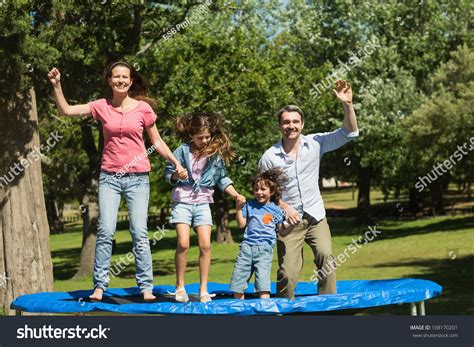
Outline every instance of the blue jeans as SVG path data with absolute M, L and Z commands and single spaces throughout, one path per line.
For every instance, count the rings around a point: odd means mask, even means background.
M 270 292 L 271 279 L 270 281 L 273 253 L 273 248 L 270 244 L 250 245 L 244 242 L 242 242 L 240 246 L 240 250 L 234 266 L 234 269 L 230 285 L 230 289 L 234 292 L 239 293 L 244 293 L 248 286 L 248 283 L 253 273 L 255 273 L 255 285 L 254 287 L 256 292 Z
M 133 243 L 133 252 L 136 264 L 136 281 L 142 293 L 146 291 L 151 292 L 153 288 L 153 276 L 151 252 L 148 238 L 147 219 L 149 196 L 149 175 L 132 174 L 120 177 L 101 172 L 99 178 L 99 217 L 94 266 L 94 288 L 100 288 L 104 290 L 108 288 L 113 236 L 116 230 L 117 217 L 121 196 L 125 197 L 128 208 L 130 231 Z

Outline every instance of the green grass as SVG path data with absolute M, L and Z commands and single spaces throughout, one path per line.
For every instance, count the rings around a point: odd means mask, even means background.
M 472 296 L 474 259 L 474 217 L 441 217 L 412 221 L 383 221 L 376 228 L 383 233 L 372 242 L 363 246 L 343 264 L 337 269 L 338 280 L 360 279 L 421 278 L 435 281 L 444 287 L 443 295 L 428 302 L 427 307 L 428 314 L 473 314 Z M 80 289 L 91 289 L 92 279 L 70 280 L 77 268 L 78 264 L 82 234 L 76 231 L 69 233 L 51 236 L 51 243 L 56 291 L 68 291 Z M 154 275 L 154 284 L 174 284 L 174 253 L 176 241 L 175 232 L 171 230 L 152 248 Z M 234 262 L 242 236 L 242 231 L 237 230 L 234 221 L 231 225 L 236 243 L 231 245 L 213 244 L 210 281 L 227 283 L 230 279 Z M 355 226 L 352 220 L 344 219 L 329 220 L 333 237 L 333 251 L 335 256 L 343 252 L 353 239 L 363 235 L 369 227 Z M 191 246 L 188 254 L 187 283 L 198 282 L 199 278 L 198 265 L 198 252 L 196 236 L 192 233 Z M 116 233 L 117 247 L 112 258 L 112 265 L 133 248 L 128 230 L 120 230 Z M 111 279 L 110 287 L 127 287 L 136 285 L 134 277 L 135 271 L 134 262 L 123 270 L 119 276 Z M 360 314 L 408 314 L 407 305 L 368 309 L 356 312 Z M 299 281 L 309 281 L 313 270 L 312 255 L 309 247 L 305 246 L 304 251 L 305 263 Z M 274 281 L 277 265 L 275 252 L 272 281 Z
M 324 202 L 327 207 L 336 208 L 356 208 L 357 204 L 358 190 L 354 189 L 354 195 L 351 187 L 345 187 L 337 189 L 325 189 L 321 192 Z M 407 196 L 401 196 L 397 199 L 391 196 L 384 200 L 383 193 L 379 190 L 373 189 L 370 194 L 371 202 L 372 205 L 383 203 L 398 202 L 402 203 L 402 202 L 407 200 Z

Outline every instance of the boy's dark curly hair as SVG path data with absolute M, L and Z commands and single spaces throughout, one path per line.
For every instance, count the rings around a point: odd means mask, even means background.
M 274 168 L 264 171 L 260 171 L 253 177 L 252 182 L 252 187 L 255 187 L 258 183 L 262 183 L 270 189 L 271 197 L 271 201 L 277 204 L 281 198 L 284 185 L 288 182 L 288 178 L 284 172 L 279 168 Z

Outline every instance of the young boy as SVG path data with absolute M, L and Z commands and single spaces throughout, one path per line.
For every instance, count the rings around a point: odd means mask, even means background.
M 260 298 L 270 298 L 270 279 L 274 246 L 276 241 L 276 233 L 281 231 L 285 213 L 276 205 L 281 197 L 282 188 L 286 181 L 286 177 L 280 169 L 271 169 L 257 174 L 253 179 L 252 185 L 255 199 L 243 204 L 237 204 L 236 217 L 239 229 L 245 227 L 244 237 L 235 265 L 230 285 L 230 289 L 234 292 L 234 299 L 244 299 L 244 293 L 248 286 L 249 281 L 253 273 L 255 273 L 255 289 Z

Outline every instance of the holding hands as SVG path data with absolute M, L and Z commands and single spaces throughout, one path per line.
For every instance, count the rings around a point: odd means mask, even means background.
M 295 225 L 299 223 L 300 223 L 301 219 L 299 212 L 294 208 L 288 204 L 281 200 L 280 199 L 279 206 L 284 212 L 285 216 L 285 221 L 290 225 Z
M 235 197 L 236 205 L 237 209 L 242 209 L 242 208 L 246 202 L 246 200 L 245 196 L 241 195 L 242 194 L 237 194 Z
M 176 167 L 177 178 L 181 180 L 187 180 L 188 178 L 188 174 L 187 170 L 180 165 L 179 163 Z
M 284 208 L 286 220 L 290 225 L 295 225 L 301 222 L 300 214 L 291 206 L 287 205 L 285 209 Z
M 175 168 L 173 173 L 171 177 L 173 178 L 171 179 L 176 181 L 179 180 L 187 180 L 189 176 L 188 177 L 188 172 L 186 168 L 182 168 L 184 167 L 178 162 L 180 161 L 176 161 L 176 163 L 174 163 Z

